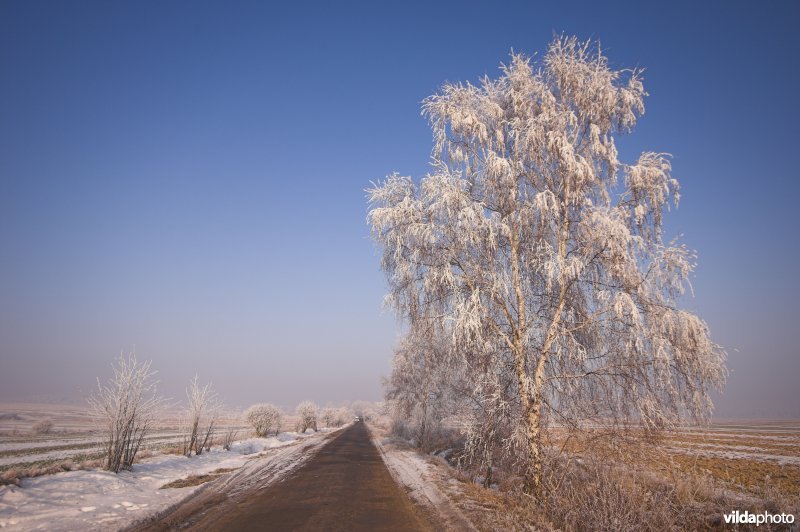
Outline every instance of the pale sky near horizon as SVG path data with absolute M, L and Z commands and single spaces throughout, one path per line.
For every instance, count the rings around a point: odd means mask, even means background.
M 798 320 L 798 177 L 797 148 L 800 4 L 796 2 L 686 2 L 658 3 L 542 2 L 342 3 L 21 1 L 0 2 L 0 401 L 43 399 L 82 400 L 120 352 L 135 349 L 139 358 L 152 359 L 165 393 L 178 399 L 195 372 L 234 407 L 267 400 L 289 408 L 306 398 L 321 403 L 380 399 L 398 330 L 392 315 L 380 306 L 386 288 L 366 222 L 365 187 L 395 171 L 418 178 L 428 170 L 432 133 L 419 113 L 421 101 L 447 81 L 475 81 L 485 74 L 496 77 L 510 50 L 542 54 L 555 32 L 599 39 L 614 67 L 645 67 L 646 112 L 635 131 L 620 141 L 621 159 L 631 162 L 642 149 L 673 153 L 673 174 L 682 184 L 681 206 L 667 214 L 666 235 L 678 235 L 700 255 L 689 307 L 708 321 L 714 340 L 728 348 L 731 374 L 726 392 L 716 400 L 719 416 L 800 416 L 800 354 L 794 334 Z

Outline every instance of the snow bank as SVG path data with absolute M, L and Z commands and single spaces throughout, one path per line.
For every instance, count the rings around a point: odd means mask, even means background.
M 378 449 L 391 475 L 398 484 L 404 487 L 410 496 L 416 503 L 428 508 L 439 518 L 444 529 L 473 531 L 477 530 L 474 526 L 452 502 L 443 490 L 437 487 L 437 476 L 434 471 L 434 467 L 421 455 L 411 450 L 401 450 L 391 445 L 391 440 L 379 439 L 373 436 L 373 442 Z

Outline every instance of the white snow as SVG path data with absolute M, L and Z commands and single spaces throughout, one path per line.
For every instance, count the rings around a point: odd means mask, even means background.
M 230 489 L 242 489 L 242 483 L 258 483 L 271 482 L 305 460 L 297 456 L 308 452 L 315 445 L 291 445 L 299 439 L 321 443 L 325 432 L 314 435 L 299 435 L 295 433 L 283 433 L 276 437 L 247 439 L 235 443 L 229 452 L 218 449 L 190 458 L 174 455 L 159 455 L 136 464 L 133 471 L 116 474 L 98 469 L 67 472 L 22 480 L 21 486 L 0 486 L 0 527 L 4 530 L 77 530 L 84 531 L 118 529 L 169 507 L 195 491 L 199 486 L 180 488 L 160 489 L 164 484 L 193 475 L 203 474 L 222 468 L 239 470 L 231 475 L 237 479 Z M 271 453 L 265 460 L 254 460 L 258 453 L 285 446 L 293 448 Z
M 672 446 L 667 448 L 671 451 L 682 454 L 717 457 L 727 459 L 741 459 L 776 463 L 780 465 L 800 465 L 800 456 L 782 455 L 770 454 L 762 452 L 742 452 L 731 450 L 713 450 L 705 448 L 689 448 Z
M 417 503 L 430 508 L 444 521 L 446 529 L 461 530 L 477 530 L 474 526 L 450 500 L 448 496 L 436 486 L 435 476 L 431 470 L 433 466 L 425 461 L 424 457 L 411 450 L 402 450 L 384 445 L 385 442 L 373 437 L 373 441 L 380 452 L 386 465 L 396 482 L 407 489 L 410 495 Z

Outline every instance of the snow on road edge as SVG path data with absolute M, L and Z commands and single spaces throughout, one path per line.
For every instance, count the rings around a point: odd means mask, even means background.
M 468 518 L 455 506 L 447 495 L 437 487 L 431 471 L 432 465 L 416 452 L 385 447 L 380 439 L 376 437 L 374 432 L 370 429 L 372 440 L 382 456 L 384 462 L 395 481 L 401 486 L 405 487 L 413 500 L 417 503 L 431 510 L 436 516 L 440 518 L 445 529 L 450 530 L 461 530 L 478 531 Z

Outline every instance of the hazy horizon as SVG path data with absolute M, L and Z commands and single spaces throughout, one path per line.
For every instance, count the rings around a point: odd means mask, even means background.
M 394 171 L 419 179 L 427 170 L 433 140 L 419 103 L 447 81 L 475 81 L 485 74 L 495 76 L 511 50 L 540 54 L 556 32 L 598 39 L 615 67 L 645 67 L 646 115 L 620 145 L 621 160 L 628 162 L 642 149 L 673 153 L 673 174 L 681 183 L 681 205 L 665 215 L 667 239 L 677 235 L 700 256 L 688 307 L 708 322 L 713 339 L 728 350 L 730 375 L 724 395 L 714 395 L 718 417 L 800 417 L 800 358 L 794 334 L 800 290 L 794 275 L 800 254 L 793 204 L 800 187 L 793 151 L 800 114 L 794 95 L 800 75 L 797 3 L 755 4 L 744 2 L 675 3 L 669 10 L 628 1 L 610 6 L 511 3 L 508 11 L 480 3 L 278 6 L 256 3 L 37 3 L 11 1 L 0 4 L 0 239 L 0 401 L 48 400 L 79 402 L 110 374 L 113 358 L 135 349 L 138 358 L 152 360 L 164 394 L 178 400 L 196 373 L 232 408 L 266 400 L 290 408 L 306 398 L 323 404 L 382 399 L 381 377 L 388 375 L 399 326 L 382 304 L 386 287 L 366 221 L 366 187 Z

